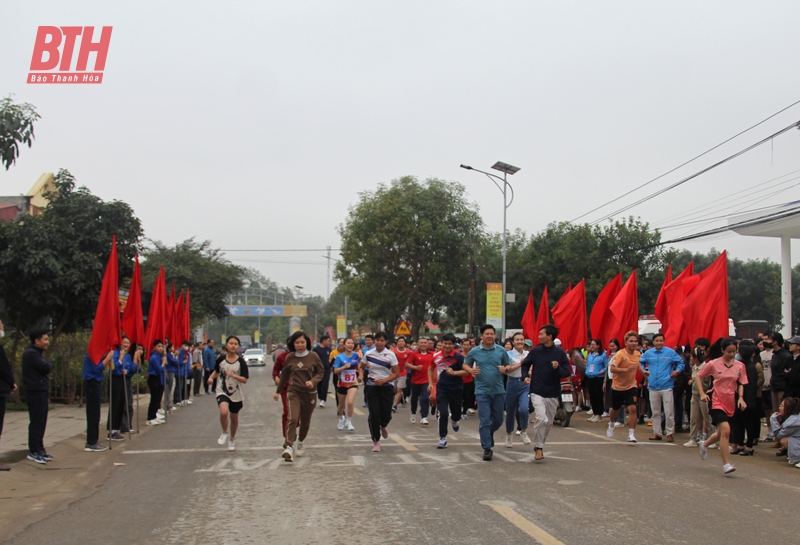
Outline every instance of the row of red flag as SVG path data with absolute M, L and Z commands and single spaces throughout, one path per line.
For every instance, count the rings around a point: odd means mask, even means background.
M 695 275 L 692 261 L 676 279 L 672 279 L 672 265 L 670 265 L 656 303 L 655 314 L 661 323 L 661 330 L 665 335 L 665 344 L 670 347 L 690 344 L 700 337 L 706 337 L 712 341 L 728 335 L 729 327 L 727 256 L 725 250 L 716 261 L 699 274 Z M 540 327 L 552 322 L 560 331 L 559 336 L 564 348 L 584 347 L 588 340 L 585 281 L 581 280 L 575 287 L 570 284 L 553 309 L 551 322 L 547 290 L 545 285 L 538 314 L 536 315 L 532 288 L 522 320 L 523 333 L 526 338 L 537 341 Z M 593 338 L 600 339 L 606 347 L 613 337 L 621 341 L 627 331 L 638 331 L 638 297 L 636 269 L 624 284 L 622 272 L 615 276 L 600 292 L 591 311 L 588 322 Z
M 127 303 L 124 311 L 120 317 L 118 263 L 116 236 L 112 237 L 112 250 L 105 270 L 88 349 L 89 357 L 95 362 L 100 361 L 106 353 L 121 343 L 123 330 L 132 342 L 144 345 L 146 354 L 152 349 L 154 341 L 169 339 L 174 345 L 190 338 L 190 289 L 182 290 L 176 300 L 174 282 L 168 299 L 167 296 L 165 271 L 161 265 L 156 279 L 148 315 L 148 324 L 145 332 L 142 304 L 141 274 L 138 254 L 136 255 L 132 280 Z

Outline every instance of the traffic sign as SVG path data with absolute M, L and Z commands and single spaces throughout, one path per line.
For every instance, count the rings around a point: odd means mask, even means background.
M 395 336 L 400 336 L 411 335 L 411 331 L 406 321 L 402 320 L 395 330 Z

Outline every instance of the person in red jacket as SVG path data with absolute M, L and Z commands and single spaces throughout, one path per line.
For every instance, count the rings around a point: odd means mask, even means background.
M 283 408 L 282 417 L 282 434 L 285 438 L 289 412 L 289 409 L 287 397 L 288 383 L 286 383 L 280 393 Z M 280 374 L 285 364 L 286 358 L 290 351 L 282 351 L 278 356 L 274 363 L 272 375 L 276 386 L 280 380 Z M 289 340 L 287 337 L 287 345 Z

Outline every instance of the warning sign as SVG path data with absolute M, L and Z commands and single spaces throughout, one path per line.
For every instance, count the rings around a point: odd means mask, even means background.
M 395 328 L 395 336 L 404 336 L 411 335 L 411 331 L 407 322 L 404 320 Z

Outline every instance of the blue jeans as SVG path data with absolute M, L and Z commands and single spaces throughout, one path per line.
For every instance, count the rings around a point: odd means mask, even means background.
M 501 427 L 503 423 L 503 413 L 505 402 L 505 393 L 498 394 L 476 394 L 478 407 L 479 425 L 479 430 L 482 448 L 487 449 L 493 448 L 494 444 L 493 437 L 493 433 Z
M 506 418 L 506 433 L 509 434 L 513 433 L 516 420 L 517 411 L 519 411 L 520 430 L 526 430 L 528 426 L 529 414 L 529 405 L 530 385 L 525 384 L 523 380 L 513 377 L 508 377 L 505 396 Z

